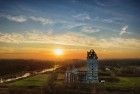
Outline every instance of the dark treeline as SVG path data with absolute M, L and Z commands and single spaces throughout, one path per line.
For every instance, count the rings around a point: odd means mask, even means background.
M 11 75 L 15 75 L 28 72 L 39 71 L 43 69 L 49 68 L 53 66 L 55 62 L 56 65 L 56 61 L 50 61 L 36 60 L 31 60 L 15 59 L 1 59 L 0 62 L 0 78 L 4 78 L 10 75 L 11 77 Z M 140 59 L 113 59 L 107 60 L 103 59 L 105 60 L 99 60 L 99 69 L 104 71 L 106 67 L 114 70 L 119 71 L 119 73 L 134 74 L 139 75 L 140 71 Z M 66 67 L 73 67 L 73 66 L 78 68 L 79 67 L 86 66 L 86 60 L 72 59 L 74 60 L 67 60 L 61 61 L 57 61 L 57 64 L 62 65 L 61 70 L 64 71 L 68 68 Z M 118 74 L 120 75 L 122 74 Z
M 118 67 L 131 66 L 137 66 L 138 67 L 139 66 L 140 68 L 140 59 L 104 59 L 102 60 L 98 60 L 99 62 L 99 67 L 109 66 L 112 67 L 110 66 L 114 67 Z M 79 67 L 87 65 L 86 64 L 86 60 L 74 59 L 70 60 L 66 60 L 60 63 L 63 65 L 73 66 L 74 64 L 75 67 Z
M 116 75 L 121 76 L 133 76 L 131 77 L 135 76 L 138 76 L 139 78 L 140 74 L 140 59 L 117 59 L 119 60 L 115 59 L 117 60 L 113 59 L 115 60 L 111 59 L 113 60 L 100 60 L 99 67 L 99 69 L 102 71 L 106 71 L 106 68 L 109 68 L 111 72 L 112 72 Z
M 66 68 L 74 68 L 72 67 L 79 68 L 85 66 L 86 66 L 86 61 L 85 60 L 77 59 L 69 59 L 71 60 L 66 60 L 58 62 L 61 66 L 60 70 L 63 72 L 64 72 L 68 69 Z
M 4 77 L 8 78 L 5 76 L 20 74 L 28 72 L 39 71 L 43 69 L 52 67 L 53 66 L 53 62 L 49 61 L 34 60 L 30 60 L 16 59 L 1 59 L 0 62 L 0 77 L 2 78 L 6 78 Z
M 106 59 L 102 60 L 99 60 L 99 66 L 112 66 L 116 67 L 129 66 L 140 66 L 140 59 Z

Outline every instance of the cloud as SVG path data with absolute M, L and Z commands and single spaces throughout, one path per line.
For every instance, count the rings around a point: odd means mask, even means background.
M 122 48 L 129 49 L 140 49 L 140 40 L 132 38 L 130 39 L 120 38 L 114 37 L 106 39 L 105 38 L 101 39 L 99 39 L 95 37 L 91 37 L 87 35 L 80 33 L 73 32 L 69 32 L 62 34 L 58 34 L 56 35 L 48 33 L 42 32 L 35 30 L 33 31 L 27 31 L 23 33 L 0 33 L 0 42 L 7 43 L 41 43 L 48 44 L 46 43 L 57 44 L 69 45 L 78 46 L 82 46 L 95 48 L 102 49 L 115 49 L 113 48 L 122 49 Z
M 37 17 L 31 16 L 30 19 L 36 22 L 39 22 L 43 24 L 44 25 L 53 23 L 52 22 L 52 20 L 42 17 Z
M 126 33 L 128 33 L 128 25 L 126 25 L 122 27 L 120 33 L 118 34 L 122 35 Z
M 97 21 L 99 21 L 105 23 L 113 23 L 115 21 L 113 19 L 109 18 L 104 18 L 96 17 L 92 20 Z
M 8 20 L 17 22 L 21 23 L 27 21 L 27 19 L 25 17 L 21 16 L 15 16 L 7 15 L 5 16 Z
M 36 32 L 35 34 L 35 31 L 32 31 L 32 32 L 24 32 L 24 33 L 0 33 L 0 35 L 1 37 L 0 37 L 0 42 L 7 42 L 7 43 L 22 43 L 22 42 L 28 42 L 28 41 L 38 41 L 39 40 L 39 37 L 37 37 L 37 35 L 40 36 L 41 34 L 39 35 L 39 33 Z M 36 34 L 36 35 L 35 35 Z
M 133 49 L 140 49 L 140 43 L 139 45 L 140 40 L 132 38 L 130 39 L 120 38 L 116 37 L 112 37 L 108 39 L 100 39 L 99 45 L 104 48 L 110 48 L 108 49 L 115 48 L 123 48 L 128 49 L 126 48 Z
M 0 33 L 0 42 L 14 43 L 18 43 L 20 41 L 24 40 L 24 36 L 22 34 L 14 33 Z
M 118 2 L 117 0 L 105 0 L 107 1 L 101 0 L 95 0 L 95 2 L 97 5 L 105 7 L 114 6 L 119 3 Z
M 54 22 L 50 19 L 44 17 L 40 17 L 30 16 L 29 17 L 20 15 L 20 16 L 4 15 L 0 15 L 0 17 L 2 17 L 8 19 L 8 20 L 21 23 L 29 20 L 29 19 L 35 22 L 36 22 L 40 23 L 44 25 L 53 23 Z
M 93 22 L 94 21 L 105 23 L 107 23 L 111 24 L 109 23 L 114 24 L 119 24 L 119 25 L 123 24 L 124 21 L 125 20 L 120 17 L 119 18 L 117 17 L 104 18 L 100 17 L 96 16 L 98 17 L 93 18 Z
M 90 25 L 80 24 L 82 25 L 78 24 L 80 25 L 76 25 L 69 29 L 72 31 L 76 31 L 77 32 L 78 31 L 80 33 L 84 33 L 85 35 L 85 33 L 89 34 L 99 32 L 101 30 L 99 28 L 95 27 L 94 27 Z
M 101 29 L 97 29 L 91 26 L 82 26 L 81 31 L 87 33 L 93 33 L 101 31 L 99 30 Z
M 103 19 L 102 21 L 106 23 L 112 23 L 114 21 L 111 19 Z
M 86 20 L 90 20 L 91 19 L 89 15 L 85 13 L 81 14 L 75 15 L 73 17 L 77 20 L 85 21 Z
M 95 38 L 86 36 L 86 35 L 79 33 L 69 32 L 62 35 L 59 35 L 55 36 L 55 41 L 57 41 L 57 43 L 62 44 L 68 45 L 81 46 L 89 46 L 94 40 L 95 42 Z

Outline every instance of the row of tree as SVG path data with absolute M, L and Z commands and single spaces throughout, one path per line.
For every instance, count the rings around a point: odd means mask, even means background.
M 40 70 L 48 68 L 53 67 L 53 62 L 49 61 L 34 60 L 25 60 L 17 59 L 19 60 L 15 59 L 16 60 L 12 59 L 8 59 L 10 60 L 2 59 L 4 60 L 0 60 L 0 78 L 5 78 L 16 75 L 20 74 L 24 74 L 25 73 L 30 72 L 30 73 L 34 71 L 40 71 Z

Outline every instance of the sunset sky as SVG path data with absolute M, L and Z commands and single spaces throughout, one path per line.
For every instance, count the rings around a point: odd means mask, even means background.
M 99 59 L 112 58 L 140 58 L 140 11 L 140 2 L 137 0 L 0 0 L 0 58 L 13 58 L 36 59 L 54 59 L 59 57 L 62 59 L 86 59 L 86 51 L 91 49 L 95 50 L 99 58 Z M 59 56 L 56 56 L 53 51 L 58 48 L 63 49 L 63 55 Z

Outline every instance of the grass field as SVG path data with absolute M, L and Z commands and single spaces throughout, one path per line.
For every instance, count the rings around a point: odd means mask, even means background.
M 34 76 L 23 79 L 13 82 L 6 84 L 9 86 L 42 86 L 47 83 L 49 75 L 50 74 L 41 74 Z
M 128 89 L 126 90 L 131 89 L 140 89 L 140 77 L 119 77 L 119 82 L 111 82 L 99 83 L 99 87 L 101 88 L 112 89 L 118 89 L 122 90 L 125 89 L 123 90 Z M 13 82 L 6 84 L 9 86 L 26 86 L 24 87 L 28 86 L 26 87 L 31 86 L 40 86 L 47 85 L 49 78 L 50 77 L 49 74 L 41 74 L 34 76 L 23 79 Z M 57 83 L 62 82 L 63 79 L 64 81 L 62 74 L 58 76 Z M 62 83 L 61 84 L 62 86 Z
M 100 87 L 103 87 L 109 89 L 140 89 L 140 77 L 119 77 L 120 81 L 119 82 L 115 82 L 111 83 L 112 82 L 107 82 L 100 84 Z

